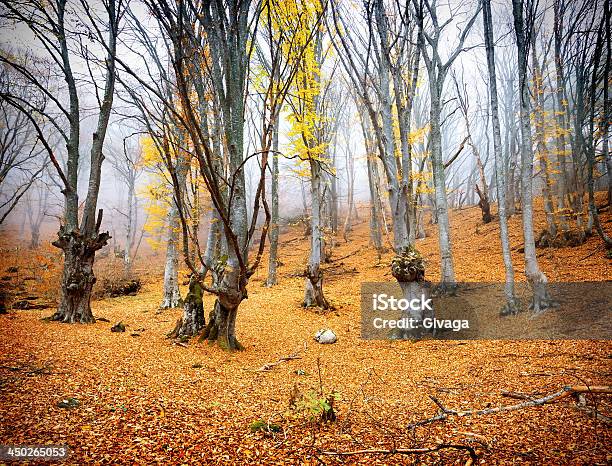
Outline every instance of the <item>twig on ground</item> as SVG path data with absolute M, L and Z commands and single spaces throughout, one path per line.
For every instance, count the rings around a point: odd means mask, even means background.
M 244 368 L 244 370 L 252 371 L 257 372 L 266 372 L 272 370 L 276 366 L 284 362 L 303 358 L 300 355 L 300 350 L 298 350 L 293 353 L 289 355 L 280 358 L 276 361 L 271 363 L 267 363 L 257 369 Z M 306 345 L 304 350 L 306 350 Z
M 406 448 L 384 449 L 366 449 L 342 452 L 343 451 L 320 451 L 320 455 L 335 456 L 340 456 L 344 457 L 370 454 L 393 455 L 397 454 L 410 455 L 418 455 L 432 453 L 446 449 L 453 449 L 465 451 L 469 453 L 471 462 L 469 460 L 467 464 L 472 464 L 479 459 L 473 447 L 467 445 L 442 443 L 428 448 Z

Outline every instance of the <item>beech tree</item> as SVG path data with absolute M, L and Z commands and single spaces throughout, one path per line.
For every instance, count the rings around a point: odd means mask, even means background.
M 495 51 L 493 29 L 493 23 L 490 0 L 483 0 L 483 7 L 482 11 L 488 74 L 490 87 L 489 91 L 491 106 L 491 115 L 493 131 L 493 147 L 495 158 L 495 173 L 500 234 L 505 274 L 505 291 L 506 303 L 501 312 L 502 315 L 513 314 L 517 312 L 517 302 L 515 294 L 514 275 L 508 231 L 508 223 L 506 209 L 506 189 L 505 184 L 503 154 L 498 104 L 497 83 L 495 59 Z
M 129 272 L 138 250 L 142 239 L 142 234 L 138 235 L 137 229 L 139 216 L 138 215 L 139 210 L 136 189 L 138 179 L 142 173 L 144 167 L 142 161 L 142 148 L 134 144 L 133 139 L 129 136 L 119 138 L 119 148 L 116 144 L 109 152 L 109 161 L 125 188 L 126 192 L 125 200 L 126 206 L 126 211 L 118 211 L 125 220 L 125 234 L 123 252 L 124 271 Z
M 2 1 L 2 20 L 19 24 L 29 29 L 47 57 L 43 63 L 25 62 L 19 55 L 1 53 L 0 61 L 15 71 L 49 103 L 45 106 L 37 105 L 36 100 L 27 100 L 11 89 L 2 92 L 3 99 L 27 116 L 61 180 L 64 199 L 64 217 L 54 244 L 64 252 L 64 261 L 59 306 L 52 319 L 57 321 L 89 323 L 95 320 L 90 307 L 91 292 L 95 281 L 93 267 L 96 251 L 106 245 L 110 234 L 100 231 L 102 220 L 102 210 L 96 211 L 100 185 L 104 143 L 112 109 L 116 77 L 115 67 L 117 39 L 124 10 L 122 0 L 101 1 L 99 9 L 95 9 L 87 2 L 60 0 L 48 3 L 30 0 L 21 2 Z M 84 205 L 80 208 L 78 178 L 79 166 L 82 161 L 80 142 L 82 119 L 86 114 L 84 109 L 92 105 L 81 101 L 83 84 L 77 82 L 75 69 L 79 65 L 102 74 L 104 84 L 100 90 L 95 79 L 86 84 L 97 103 L 97 125 L 91 137 L 92 141 L 89 159 L 89 177 Z M 60 134 L 66 148 L 66 165 L 61 165 L 48 135 L 43 128 L 43 121 Z M 67 84 L 58 92 L 49 88 L 40 80 L 41 66 L 50 66 Z M 75 21 L 87 28 L 87 34 L 102 51 L 104 58 L 97 57 L 81 43 L 84 35 L 72 26 Z
M 464 45 L 470 31 L 480 11 L 480 7 L 469 17 L 458 38 L 458 43 L 451 48 L 445 61 L 441 55 L 440 43 L 444 30 L 452 21 L 452 12 L 450 19 L 441 23 L 438 17 L 438 7 L 435 1 L 424 0 L 421 4 L 414 0 L 419 30 L 425 40 L 420 42 L 420 49 L 428 75 L 430 102 L 430 128 L 429 143 L 435 192 L 435 205 L 439 236 L 439 243 L 441 259 L 441 282 L 446 286 L 454 287 L 455 279 L 450 233 L 446 192 L 446 178 L 443 161 L 441 125 L 442 109 L 443 105 L 442 96 L 446 77 L 455 60 L 464 49 Z M 425 26 L 425 13 L 432 23 L 429 28 Z
M 10 104 L 10 100 L 4 97 L 13 94 L 23 101 L 37 101 L 34 105 L 41 108 L 45 108 L 47 99 L 37 93 L 35 88 L 22 78 L 20 74 L 4 67 L 0 72 L 0 226 L 4 222 L 30 188 L 34 186 L 42 176 L 49 162 L 44 155 L 44 147 L 39 142 L 36 132 L 27 115 Z M 47 75 L 42 75 L 37 78 L 42 82 L 50 83 Z M 23 57 L 26 62 L 28 57 Z M 40 128 L 44 128 L 43 122 Z
M 521 196 L 525 265 L 525 274 L 533 292 L 531 307 L 537 315 L 551 305 L 546 286 L 547 278 L 539 268 L 536 253 L 533 226 L 533 172 L 534 154 L 533 150 L 527 68 L 528 51 L 530 34 L 533 34 L 534 6 L 531 1 L 513 0 L 513 7 L 514 29 L 516 37 L 516 46 L 518 61 L 520 112 L 521 144 Z M 525 20 L 525 11 L 528 16 Z

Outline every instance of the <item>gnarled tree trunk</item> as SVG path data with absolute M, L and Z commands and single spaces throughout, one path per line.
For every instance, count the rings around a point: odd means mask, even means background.
M 64 265 L 61 283 L 61 294 L 59 306 L 51 320 L 69 323 L 91 323 L 95 321 L 90 305 L 92 289 L 96 280 L 93 270 L 95 252 L 105 246 L 110 237 L 108 233 L 101 233 L 92 238 L 87 238 L 74 231 L 67 232 L 64 227 L 60 227 L 57 240 L 51 243 L 64 251 Z
M 227 351 L 242 351 L 244 348 L 237 339 L 235 333 L 235 324 L 238 308 L 238 304 L 226 299 L 220 298 L 215 301 L 214 307 L 209 316 L 209 322 L 202 335 L 201 340 L 207 339 L 211 343 L 217 342 L 220 347 Z M 227 303 L 225 305 L 221 304 L 223 300 Z

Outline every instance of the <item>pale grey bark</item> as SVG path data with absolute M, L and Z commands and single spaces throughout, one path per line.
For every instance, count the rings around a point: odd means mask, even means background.
M 442 157 L 441 118 L 442 110 L 442 96 L 445 78 L 450 68 L 455 60 L 463 50 L 465 41 L 478 15 L 480 8 L 469 19 L 459 36 L 459 41 L 456 47 L 450 51 L 447 60 L 443 63 L 440 53 L 439 41 L 444 28 L 449 22 L 440 25 L 438 21 L 436 3 L 423 0 L 431 20 L 432 31 L 426 30 L 424 24 L 424 7 L 415 0 L 419 30 L 425 39 L 420 43 L 421 53 L 427 69 L 429 81 L 430 105 L 430 125 L 429 146 L 431 153 L 431 160 L 435 193 L 435 205 L 441 261 L 441 284 L 446 287 L 455 287 L 455 278 L 446 193 L 445 167 Z
M 129 182 L 128 186 L 127 203 L 128 204 L 127 221 L 125 236 L 124 255 L 124 269 L 129 272 L 132 262 L 132 248 L 134 243 L 136 222 L 135 215 L 137 211 L 136 209 L 135 186 L 133 182 Z
M 324 178 L 323 167 L 324 161 L 316 159 L 311 156 L 307 159 L 310 170 L 310 190 L 311 204 L 310 227 L 310 238 L 311 242 L 308 263 L 305 274 L 305 289 L 303 307 L 319 307 L 323 309 L 329 309 L 329 304 L 323 293 L 323 272 L 321 268 L 321 264 L 325 257 L 325 247 L 323 210 L 325 201 L 324 194 Z M 314 145 L 329 143 L 329 127 L 323 122 L 319 122 L 312 136 L 303 136 L 309 149 Z M 322 120 L 331 116 L 325 112 L 324 96 L 320 90 L 312 98 L 312 104 L 315 112 Z M 323 56 L 323 41 L 322 32 L 317 32 L 314 37 L 314 51 L 316 63 L 321 67 Z M 315 72 L 314 80 L 320 85 L 321 81 L 320 74 Z
M 166 249 L 166 260 L 164 269 L 163 290 L 162 301 L 160 305 L 160 309 L 176 308 L 182 306 L 182 301 L 180 293 L 178 273 L 179 255 L 179 234 L 180 230 L 178 209 L 173 201 L 169 210 L 168 217 Z
M 352 222 L 353 220 L 355 207 L 354 202 L 354 179 L 355 179 L 353 154 L 350 147 L 347 147 L 345 157 L 345 163 L 347 175 L 347 206 L 346 215 L 343 228 L 343 239 L 348 242 L 349 234 L 352 230 Z
M 269 235 L 270 243 L 268 270 L 268 276 L 265 284 L 270 287 L 277 284 L 278 251 L 279 235 L 279 155 L 278 151 L 279 145 L 279 131 L 277 122 L 274 128 L 273 143 L 271 187 L 271 219 Z
M 382 157 L 387 179 L 389 199 L 393 221 L 393 244 L 396 251 L 400 251 L 409 244 L 408 228 L 406 219 L 408 205 L 405 197 L 406 191 L 401 187 L 399 177 L 400 171 L 395 154 L 395 139 L 393 133 L 392 99 L 390 83 L 391 71 L 389 37 L 387 21 L 382 0 L 377 0 L 374 5 L 374 12 L 380 43 L 379 71 L 378 75 L 379 83 L 378 87 L 382 128 L 382 139 L 384 150 Z
M 503 315 L 516 313 L 517 305 L 514 282 L 514 272 L 511 255 L 506 208 L 506 190 L 503 169 L 501 133 L 498 105 L 497 82 L 495 64 L 495 55 L 491 5 L 490 0 L 483 0 L 483 20 L 489 80 L 489 89 L 493 135 L 493 142 L 495 158 L 495 173 L 501 243 L 505 274 L 505 288 L 506 303 L 501 313 Z
M 372 130 L 373 140 L 384 169 L 393 229 L 392 242 L 393 249 L 398 253 L 409 244 L 407 191 L 402 182 L 402 175 L 409 172 L 402 171 L 401 162 L 395 155 L 395 142 L 393 132 L 394 119 L 392 110 L 393 98 L 391 92 L 391 44 L 408 43 L 408 37 L 390 37 L 389 22 L 382 0 L 373 2 L 363 2 L 363 11 L 368 19 L 368 29 L 365 37 L 359 37 L 359 32 L 351 29 L 346 17 L 341 12 L 341 5 L 335 1 L 331 1 L 333 26 L 336 33 L 333 44 L 338 52 L 339 58 L 352 84 L 359 99 L 359 105 L 365 112 Z M 401 14 L 394 16 L 401 22 L 408 19 L 403 17 L 409 14 L 406 10 L 400 9 Z M 394 56 L 408 52 L 400 49 L 393 51 Z M 365 51 L 360 48 L 360 43 L 370 44 Z M 380 209 L 380 214 L 384 216 L 384 210 Z
M 380 194 L 378 184 L 378 175 L 377 159 L 375 152 L 374 142 L 372 140 L 371 130 L 368 117 L 365 113 L 365 109 L 358 107 L 359 119 L 364 140 L 366 155 L 366 162 L 368 178 L 368 183 L 370 199 L 370 217 L 369 221 L 370 233 L 370 242 L 376 249 L 379 260 L 380 260 L 382 249 L 381 215 L 380 210 Z
M 479 205 L 481 209 L 483 222 L 487 223 L 491 222 L 492 218 L 490 210 L 489 187 L 485 175 L 485 167 L 481 157 L 480 151 L 474 140 L 471 129 L 471 124 L 469 114 L 469 97 L 466 85 L 460 86 L 456 75 L 453 73 L 453 80 L 456 91 L 456 97 L 458 102 L 458 106 L 463 116 L 467 134 L 466 138 L 467 142 L 471 148 L 474 156 L 482 188 L 475 184 L 475 190 L 479 198 Z M 484 131 L 487 132 L 488 120 L 488 107 L 486 113 L 487 117 Z M 467 190 L 471 190 L 471 184 L 468 182 Z
M 321 168 L 318 161 L 314 160 L 309 160 L 310 168 L 311 208 L 310 224 L 311 226 L 311 236 L 310 253 L 306 272 L 305 287 L 305 293 L 303 303 L 305 307 L 317 306 L 326 310 L 329 305 L 323 294 L 323 274 L 320 268 L 324 249 L 324 240 L 321 219 L 321 203 L 322 179 Z
M 534 156 L 532 144 L 532 133 L 531 129 L 527 67 L 527 44 L 525 40 L 525 23 L 523 17 L 523 2 L 519 0 L 512 0 L 513 8 L 514 28 L 516 36 L 516 44 L 518 61 L 519 81 L 520 115 L 521 141 L 521 197 L 524 245 L 525 269 L 525 274 L 533 292 L 531 307 L 536 315 L 550 306 L 546 287 L 547 279 L 539 267 L 537 260 L 533 227 L 533 190 L 532 183 Z
M 34 187 L 27 192 L 26 197 L 27 205 L 24 220 L 25 221 L 26 216 L 30 227 L 30 240 L 29 249 L 37 249 L 40 245 L 40 229 L 47 213 L 48 204 L 50 191 L 44 182 L 38 181 L 34 183 Z
M 329 184 L 329 197 L 328 195 L 329 203 L 329 224 L 333 239 L 338 232 L 339 224 L 339 197 L 337 169 L 337 153 L 338 151 L 337 130 L 333 137 L 333 141 L 331 144 L 332 151 L 330 163 L 331 163 L 331 172 L 328 176 Z

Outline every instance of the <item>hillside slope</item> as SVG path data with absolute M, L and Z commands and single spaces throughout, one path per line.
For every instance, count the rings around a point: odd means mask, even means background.
M 74 449 L 70 464 L 114 462 L 183 464 L 189 462 L 234 464 L 318 462 L 316 453 L 327 465 L 337 460 L 318 451 L 431 446 L 441 442 L 473 446 L 486 464 L 604 464 L 610 461 L 611 431 L 569 401 L 485 416 L 457 418 L 410 430 L 408 425 L 438 413 L 431 395 L 449 409 L 458 410 L 513 404 L 519 401 L 502 396 L 502 391 L 542 396 L 572 384 L 610 385 L 610 341 L 367 341 L 360 338 L 360 286 L 363 281 L 388 281 L 389 252 L 379 263 L 368 243 L 367 221 L 361 220 L 346 244 L 339 238 L 330 263 L 325 266 L 325 292 L 336 309 L 326 313 L 302 308 L 303 272 L 309 246 L 299 227 L 290 228 L 281 236 L 279 286 L 264 288 L 265 268 L 261 268 L 251 280 L 248 299 L 241 305 L 236 332 L 246 351 L 230 354 L 196 341 L 180 346 L 164 337 L 181 314 L 180 310 L 157 312 L 161 286 L 158 270 L 139 295 L 94 302 L 94 314 L 109 320 L 86 326 L 51 323 L 39 320 L 52 311 L 18 311 L 0 317 L 0 406 L 0 443 L 66 443 Z M 477 207 L 452 213 L 451 219 L 457 278 L 464 281 L 503 280 L 503 271 L 496 222 L 483 227 Z M 582 247 L 539 251 L 541 265 L 550 280 L 609 280 L 611 266 L 600 240 L 593 236 Z M 297 412 L 288 408 L 293 393 L 317 393 L 321 386 L 338 393 L 336 422 L 320 426 L 309 421 L 309 410 Z M 429 237 L 416 244 L 427 259 L 427 276 L 434 281 L 438 275 L 436 227 L 429 225 Z M 426 463 L 465 463 L 468 457 L 464 451 L 446 450 L 418 457 Z M 367 464 L 412 463 L 412 456 L 358 455 L 346 461 Z M 322 327 L 334 328 L 339 338 L 335 345 L 317 345 L 311 337 Z M 252 432 L 250 426 L 257 420 L 279 424 L 281 433 Z M 512 247 L 521 247 L 520 216 L 511 218 Z M 75 409 L 61 409 L 57 403 L 74 396 L 80 403 Z M 119 320 L 129 325 L 126 333 L 110 333 L 110 326 Z M 599 410 L 610 414 L 610 398 L 598 396 Z M 517 279 L 523 279 L 520 253 L 514 252 Z M 259 369 L 288 355 L 296 356 L 264 370 Z M 609 231 L 612 216 L 604 211 L 601 218 Z M 12 264 L 9 253 L 2 258 L 2 271 Z M 213 300 L 206 296 L 205 308 L 210 310 Z

